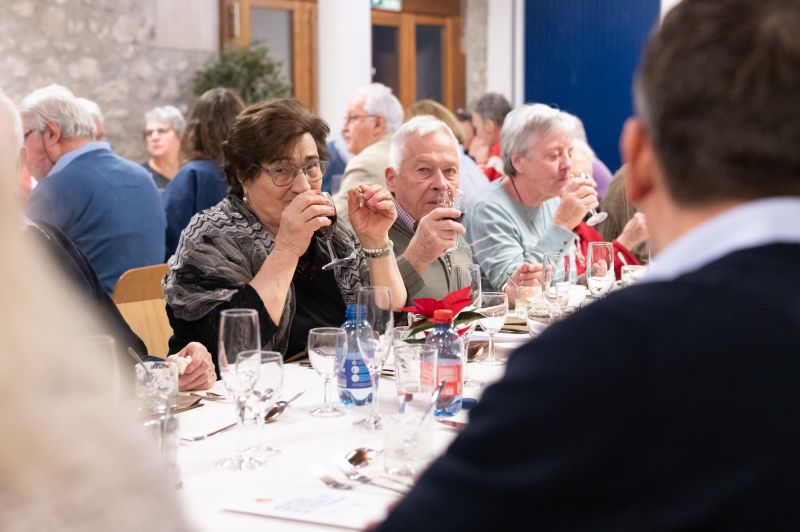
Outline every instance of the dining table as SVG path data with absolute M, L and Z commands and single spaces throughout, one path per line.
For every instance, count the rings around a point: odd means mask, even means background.
M 309 413 L 322 404 L 323 380 L 315 371 L 306 365 L 285 363 L 281 399 L 288 399 L 303 392 L 282 414 L 264 427 L 263 442 L 281 452 L 267 460 L 263 467 L 252 471 L 227 471 L 216 468 L 217 461 L 233 455 L 239 438 L 238 429 L 225 431 L 203 440 L 179 443 L 177 460 L 180 472 L 180 487 L 178 491 L 188 518 L 198 531 L 234 530 L 238 532 L 257 531 L 303 531 L 335 528 L 301 520 L 265 516 L 247 512 L 259 502 L 274 502 L 276 497 L 305 496 L 304 503 L 315 504 L 321 500 L 332 501 L 344 496 L 344 492 L 327 487 L 318 476 L 322 472 L 340 483 L 351 487 L 346 494 L 362 498 L 356 503 L 367 506 L 379 518 L 413 483 L 413 478 L 388 476 L 384 469 L 382 452 L 358 471 L 378 485 L 353 481 L 347 478 L 336 465 L 351 451 L 361 447 L 383 450 L 386 429 L 373 431 L 353 427 L 353 423 L 369 414 L 370 406 L 348 407 L 337 405 L 345 411 L 344 416 L 328 418 L 312 417 Z M 234 422 L 236 415 L 234 402 L 213 397 L 201 400 L 201 406 L 178 414 L 180 436 L 185 439 L 202 435 Z M 486 386 L 502 377 L 505 365 L 487 366 L 474 362 L 467 365 L 467 376 L 484 384 L 479 387 L 464 387 L 464 396 L 479 399 Z M 387 425 L 398 408 L 398 396 L 391 371 L 379 383 L 380 411 Z M 458 429 L 436 421 L 432 423 L 434 456 L 441 454 L 458 434 Z M 530 338 L 527 333 L 501 332 L 495 337 L 497 353 L 502 357 Z M 242 436 L 247 444 L 254 445 L 259 435 L 255 424 L 246 424 Z M 463 411 L 447 420 L 468 423 L 468 412 Z M 218 381 L 210 391 L 225 395 L 224 384 Z M 472 339 L 476 342 L 483 341 L 478 331 Z M 332 396 L 336 387 L 334 381 L 330 387 Z M 340 499 L 342 505 L 356 502 Z M 388 359 L 385 367 L 391 369 L 392 361 Z

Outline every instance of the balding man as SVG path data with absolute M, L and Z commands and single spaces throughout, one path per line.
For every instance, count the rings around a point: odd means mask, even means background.
M 354 156 L 348 163 L 342 176 L 339 191 L 334 198 L 338 216 L 348 221 L 347 210 L 348 191 L 361 184 L 385 186 L 384 171 L 388 165 L 391 134 L 401 126 L 403 118 L 403 110 L 400 103 L 388 87 L 378 83 L 374 83 L 356 90 L 348 104 L 341 135 L 347 143 L 347 150 Z
M 27 168 L 40 183 L 29 196 L 26 213 L 31 219 L 48 223 L 63 231 L 88 258 L 99 278 L 105 291 L 111 293 L 119 276 L 129 269 L 163 262 L 164 252 L 165 217 L 158 193 L 147 171 L 137 164 L 122 158 L 112 152 L 107 142 L 93 141 L 96 130 L 91 117 L 68 89 L 55 85 L 34 91 L 24 99 L 20 108 L 24 129 L 24 140 L 28 155 Z

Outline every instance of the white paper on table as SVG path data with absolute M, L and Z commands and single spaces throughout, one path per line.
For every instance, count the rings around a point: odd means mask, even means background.
M 364 529 L 369 523 L 382 521 L 386 516 L 389 505 L 395 501 L 397 497 L 346 491 L 336 491 L 329 489 L 313 489 L 281 488 L 279 492 L 263 494 L 259 496 L 232 499 L 224 506 L 225 510 L 244 513 L 353 529 Z

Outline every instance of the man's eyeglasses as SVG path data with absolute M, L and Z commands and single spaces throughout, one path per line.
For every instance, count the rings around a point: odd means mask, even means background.
M 25 132 L 23 136 L 23 141 L 27 140 L 28 137 L 32 134 L 37 131 L 36 128 L 32 128 Z
M 281 187 L 290 186 L 301 170 L 309 183 L 318 181 L 322 178 L 328 166 L 328 161 L 318 160 L 317 161 L 309 162 L 300 167 L 286 163 L 278 163 L 271 165 L 267 168 L 259 166 L 259 168 L 270 176 L 274 185 Z
M 344 117 L 344 124 L 346 124 L 351 123 L 366 117 L 376 117 L 380 115 L 370 114 L 356 114 L 354 115 L 348 115 Z
M 152 129 L 144 129 L 144 137 L 149 138 L 157 134 L 160 136 L 164 135 L 168 133 L 173 130 L 170 128 L 156 128 Z

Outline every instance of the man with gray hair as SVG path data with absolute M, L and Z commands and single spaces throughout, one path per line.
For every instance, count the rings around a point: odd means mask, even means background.
M 397 219 L 389 231 L 397 261 L 409 298 L 430 297 L 440 299 L 449 293 L 450 271 L 455 264 L 471 264 L 471 253 L 461 237 L 466 231 L 459 221 L 463 213 L 451 205 L 459 186 L 459 145 L 451 129 L 443 122 L 429 115 L 422 115 L 413 118 L 403 125 L 391 138 L 389 164 L 385 171 L 386 184 L 394 199 L 398 213 Z M 459 244 L 453 252 L 447 252 Z
M 95 126 L 95 133 L 94 140 L 102 140 L 105 138 L 104 117 L 100 108 L 96 102 L 78 96 L 77 100 L 78 102 L 90 116 Z
M 391 134 L 401 126 L 403 119 L 403 108 L 389 87 L 378 83 L 374 83 L 356 90 L 348 104 L 342 130 L 342 135 L 347 144 L 348 151 L 354 156 L 349 162 L 342 177 L 339 191 L 334 198 L 338 216 L 347 221 L 347 199 L 349 190 L 361 184 L 385 186 L 384 171 L 388 165 Z
M 90 116 L 68 89 L 56 84 L 32 92 L 24 99 L 20 107 L 24 129 L 24 142 L 28 152 L 27 169 L 40 182 L 30 196 L 25 212 L 31 219 L 48 223 L 62 230 L 88 258 L 107 293 L 112 292 L 119 276 L 128 269 L 163 262 L 165 217 L 156 188 L 147 172 L 140 166 L 113 153 L 106 142 L 94 141 L 95 127 Z

